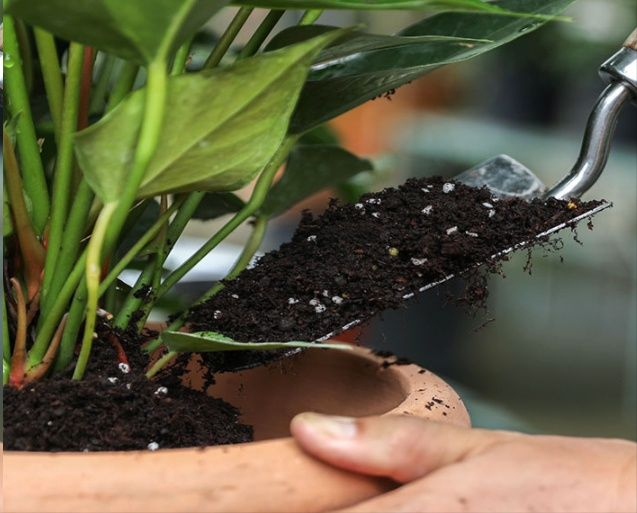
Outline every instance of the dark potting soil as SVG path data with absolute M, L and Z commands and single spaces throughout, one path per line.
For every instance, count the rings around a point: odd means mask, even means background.
M 124 337 L 118 337 L 128 358 L 129 370 L 118 361 L 108 330 L 103 330 L 94 347 L 85 380 L 73 381 L 67 376 L 49 379 L 26 386 L 20 390 L 4 386 L 4 446 L 6 450 L 41 451 L 67 451 L 152 450 L 167 448 L 204 446 L 252 441 L 252 428 L 238 421 L 238 411 L 228 403 L 183 386 L 177 373 L 164 373 L 160 379 L 151 381 L 145 378 L 144 369 L 147 359 L 139 349 L 141 341 L 131 343 Z
M 504 254 L 492 259 L 495 254 L 522 242 L 531 241 L 531 245 L 548 245 L 548 237 L 535 238 L 546 230 L 573 219 L 604 202 L 569 202 L 552 199 L 527 202 L 520 199 L 495 199 L 487 189 L 477 189 L 438 177 L 409 180 L 402 186 L 363 196 L 359 203 L 342 205 L 333 200 L 323 215 L 304 214 L 292 240 L 262 257 L 254 268 L 245 271 L 209 301 L 193 309 L 188 317 L 191 331 L 216 331 L 240 341 L 269 341 L 318 340 L 345 326 L 366 321 L 383 310 L 398 308 L 423 287 L 453 274 L 462 273 L 469 285 L 462 300 L 476 307 L 484 306 L 488 294 L 485 273 L 499 272 L 499 263 L 508 257 Z M 212 364 L 223 367 L 222 354 L 209 357 Z

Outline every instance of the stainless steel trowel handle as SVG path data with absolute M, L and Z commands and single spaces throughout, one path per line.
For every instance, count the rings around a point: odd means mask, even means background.
M 586 192 L 597 180 L 605 167 L 608 157 L 612 138 L 619 114 L 624 106 L 631 101 L 637 105 L 637 29 L 635 29 L 625 42 L 623 47 L 600 67 L 600 75 L 605 82 L 609 84 L 598 99 L 589 118 L 578 160 L 568 175 L 546 193 L 546 197 L 552 196 L 560 199 L 577 198 Z

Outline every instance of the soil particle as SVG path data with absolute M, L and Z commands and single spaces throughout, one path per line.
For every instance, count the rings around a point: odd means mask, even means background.
M 164 373 L 160 380 L 149 381 L 143 374 L 147 360 L 139 348 L 141 342 L 121 341 L 130 362 L 128 367 L 118 360 L 117 352 L 106 336 L 106 329 L 102 326 L 102 332 L 96 341 L 85 379 L 81 381 L 73 381 L 66 375 L 45 380 L 27 386 L 20 390 L 4 386 L 4 450 L 49 451 L 155 450 L 166 448 L 201 446 L 246 442 L 252 440 L 252 428 L 238 422 L 238 411 L 228 403 L 183 386 L 177 373 Z
M 523 241 L 546 245 L 548 238 L 534 238 L 546 230 L 576 217 L 603 202 L 567 202 L 553 199 L 528 202 L 518 199 L 496 199 L 485 189 L 475 189 L 453 181 L 434 178 L 409 180 L 402 186 L 363 196 L 357 204 L 341 205 L 333 199 L 325 212 L 317 217 L 305 212 L 291 242 L 261 258 L 256 266 L 244 272 L 209 301 L 193 309 L 189 316 L 190 329 L 194 331 L 216 331 L 241 341 L 317 340 L 354 321 L 364 322 L 384 310 L 397 308 L 423 288 L 452 274 L 462 274 L 469 284 L 463 301 L 477 307 L 484 305 L 488 296 L 485 273 L 500 273 L 499 261 L 507 259 L 507 254 L 491 257 Z M 324 290 L 339 300 L 331 301 L 324 298 Z M 214 311 L 222 311 L 224 315 L 215 317 Z M 487 262 L 480 269 L 475 264 Z

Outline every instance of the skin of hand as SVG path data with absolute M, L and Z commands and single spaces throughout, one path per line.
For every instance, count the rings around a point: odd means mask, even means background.
M 510 432 L 463 428 L 406 416 L 391 416 L 360 418 L 336 417 L 304 412 L 295 417 L 291 424 L 291 432 L 301 448 L 314 457 L 335 466 L 358 473 L 391 478 L 402 485 L 394 490 L 345 510 L 353 512 L 592 512 L 637 512 L 637 445 L 630 441 L 552 436 L 528 435 Z

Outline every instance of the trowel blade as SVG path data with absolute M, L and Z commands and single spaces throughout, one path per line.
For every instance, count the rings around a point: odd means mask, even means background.
M 485 186 L 497 197 L 515 197 L 527 200 L 542 196 L 545 192 L 546 188 L 542 181 L 530 170 L 518 161 L 507 155 L 503 154 L 491 158 L 456 176 L 455 180 L 470 186 L 478 188 Z

